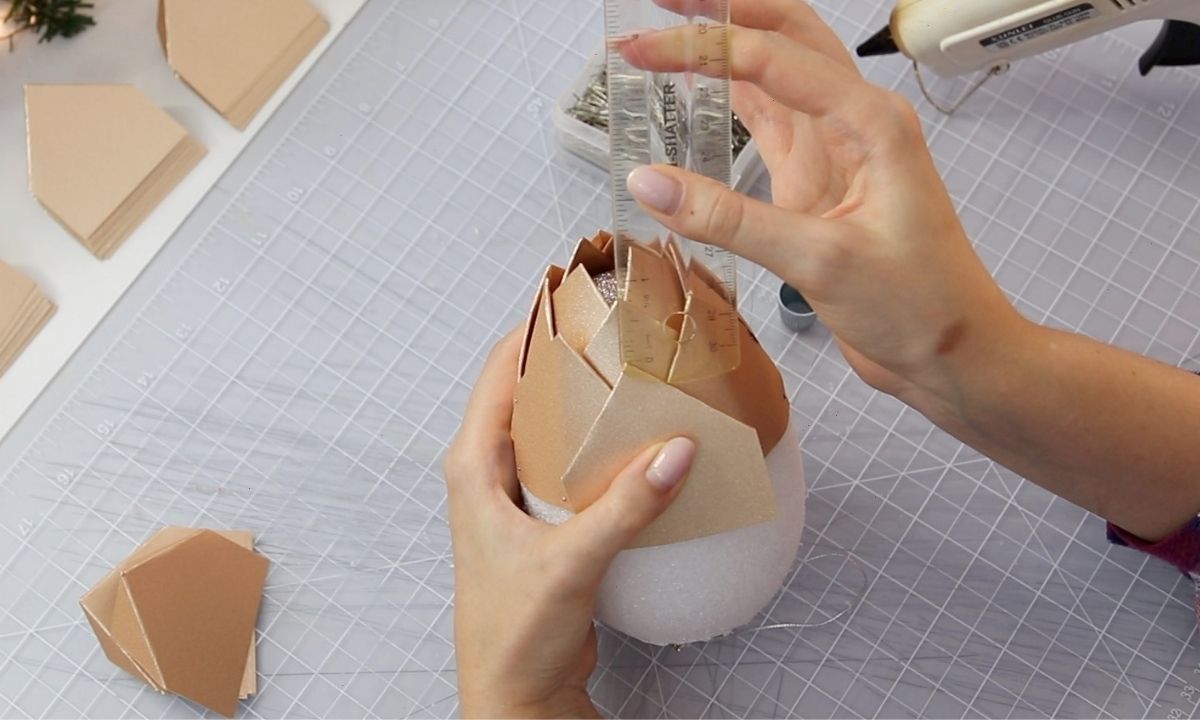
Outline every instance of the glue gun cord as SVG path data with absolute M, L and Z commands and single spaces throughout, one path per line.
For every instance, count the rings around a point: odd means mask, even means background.
M 926 100 L 940 112 L 948 116 L 952 115 L 966 103 L 975 93 L 979 91 L 988 80 L 996 76 L 1007 72 L 1009 65 L 1005 63 L 992 67 L 969 88 L 959 99 L 948 106 L 944 105 L 932 95 L 924 79 L 919 63 L 914 60 L 913 65 L 914 73 L 919 87 Z
M 844 558 L 852 563 L 861 577 L 861 583 L 854 594 L 843 609 L 834 615 L 819 622 L 805 623 L 775 623 L 745 628 L 730 634 L 737 635 L 752 632 L 781 629 L 809 629 L 822 627 L 838 621 L 850 614 L 857 606 L 864 594 L 869 581 L 868 573 L 860 560 L 851 552 L 839 550 L 804 559 L 804 563 L 808 563 L 831 557 Z

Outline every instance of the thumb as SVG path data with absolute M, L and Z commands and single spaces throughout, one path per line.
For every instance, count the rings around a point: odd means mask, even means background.
M 641 531 L 663 513 L 680 492 L 696 453 L 696 444 L 692 440 L 680 437 L 643 452 L 616 477 L 604 495 L 562 526 L 564 551 L 570 553 L 577 567 L 594 568 L 599 580 L 614 556 L 631 543 Z
M 627 178 L 627 188 L 650 215 L 676 233 L 692 240 L 724 248 L 761 265 L 787 279 L 802 277 L 807 264 L 808 246 L 833 238 L 840 228 L 832 221 L 788 210 L 749 197 L 733 190 L 710 178 L 664 165 L 636 167 Z

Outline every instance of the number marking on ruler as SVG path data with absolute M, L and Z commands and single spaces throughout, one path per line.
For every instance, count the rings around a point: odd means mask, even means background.
M 679 14 L 662 9 L 654 0 L 605 0 L 610 124 L 610 178 L 613 196 L 615 248 L 618 281 L 624 295 L 641 279 L 630 276 L 630 244 L 656 248 L 670 242 L 669 231 L 641 209 L 629 190 L 626 179 L 635 168 L 649 164 L 669 164 L 701 174 L 729 186 L 732 174 L 729 15 L 729 0 L 673 0 L 672 5 Z M 682 261 L 728 301 L 706 324 L 720 341 L 707 342 L 714 359 L 707 363 L 688 363 L 688 367 L 705 368 L 708 375 L 731 370 L 738 363 L 737 266 L 735 255 L 721 248 L 676 238 Z M 628 63 L 619 46 L 634 35 L 670 28 L 682 33 L 687 69 L 681 72 L 649 72 Z M 647 331 L 622 318 L 620 326 L 623 361 L 640 366 L 647 365 L 645 344 L 632 342 Z M 688 343 L 696 333 L 680 333 L 678 344 Z M 661 367 L 666 358 L 652 358 L 649 364 Z M 651 318 L 667 326 L 669 318 Z M 675 376 L 677 380 L 701 379 Z

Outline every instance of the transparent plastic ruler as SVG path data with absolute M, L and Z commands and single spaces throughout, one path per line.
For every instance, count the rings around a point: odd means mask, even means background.
M 739 363 L 736 256 L 726 250 L 676 237 L 640 208 L 627 186 L 628 174 L 640 165 L 665 164 L 687 169 L 730 186 L 732 171 L 729 0 L 605 0 L 605 15 L 610 113 L 611 172 L 618 281 L 625 303 L 619 316 L 623 361 L 655 374 L 667 373 L 672 381 L 687 382 L 717 375 L 733 369 Z M 676 46 L 684 50 L 677 65 L 654 72 L 635 66 L 621 49 L 631 38 L 657 31 L 677 33 Z M 667 258 L 683 271 L 679 280 L 682 300 L 674 296 L 655 257 Z

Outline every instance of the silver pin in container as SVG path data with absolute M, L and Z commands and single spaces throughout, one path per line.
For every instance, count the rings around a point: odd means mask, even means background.
M 781 287 L 779 293 L 779 312 L 782 323 L 786 327 L 794 332 L 802 332 L 812 327 L 817 319 L 816 313 L 811 306 L 798 290 L 785 283 Z

